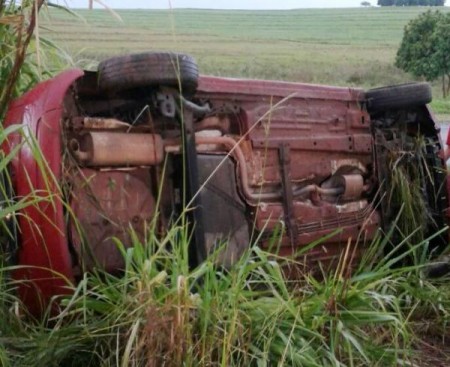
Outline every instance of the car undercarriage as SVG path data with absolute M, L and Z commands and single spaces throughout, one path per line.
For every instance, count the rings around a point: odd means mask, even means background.
M 183 218 L 190 229 L 190 258 L 193 267 L 218 250 L 217 264 L 225 268 L 231 266 L 251 244 L 261 246 L 279 256 L 303 257 L 306 267 L 319 263 L 331 266 L 350 245 L 356 262 L 375 237 L 390 233 L 393 246 L 406 237 L 414 241 L 430 237 L 429 256 L 438 255 L 448 245 L 446 168 L 438 129 L 426 104 L 431 100 L 430 88 L 424 82 L 370 90 L 312 85 L 288 82 L 234 79 L 198 75 L 196 62 L 189 56 L 170 53 L 145 53 L 114 58 L 101 62 L 97 72 L 68 71 L 42 84 L 11 105 L 5 126 L 20 123 L 28 127 L 40 146 L 47 164 L 42 173 L 25 144 L 10 167 L 14 197 L 23 197 L 35 190 L 51 191 L 55 198 L 52 204 L 43 203 L 23 209 L 25 214 L 17 217 L 18 234 L 13 245 L 17 263 L 36 268 L 19 270 L 14 276 L 33 280 L 36 287 L 21 287 L 22 297 L 33 303 L 60 293 L 64 282 L 55 273 L 75 282 L 85 272 L 99 267 L 111 272 L 121 271 L 124 258 L 116 243 L 129 247 L 136 241 L 145 242 L 150 230 L 162 236 Z M 24 138 L 14 133 L 2 149 L 9 152 Z

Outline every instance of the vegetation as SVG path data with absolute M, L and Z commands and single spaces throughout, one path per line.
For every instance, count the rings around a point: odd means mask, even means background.
M 46 27 L 40 33 L 60 46 L 64 45 L 65 49 L 74 59 L 77 65 L 95 68 L 95 61 L 117 54 L 155 50 L 171 50 L 192 54 L 196 59 L 202 73 L 223 76 L 274 79 L 312 83 L 369 88 L 411 81 L 414 77 L 394 67 L 396 53 L 402 39 L 404 25 L 425 11 L 421 7 L 372 8 L 347 9 L 306 9 L 287 11 L 151 10 L 116 10 L 122 21 L 103 10 L 76 10 L 80 17 L 74 17 L 66 12 L 54 11 L 44 13 L 40 21 Z M 441 87 L 437 84 L 434 91 L 435 103 L 439 102 Z M 445 14 L 450 9 L 446 8 L 439 9 Z M 449 114 L 450 110 L 440 111 Z
M 378 0 L 377 4 L 380 6 L 444 6 L 446 0 Z
M 48 39 L 41 37 L 35 37 L 34 30 L 39 23 L 38 12 L 42 9 L 46 10 L 50 4 L 43 0 L 23 0 L 18 7 L 15 1 L 0 0 L 0 40 L 0 80 L 3 86 L 0 90 L 0 122 L 3 118 L 9 102 L 14 98 L 22 94 L 43 78 L 49 78 L 55 71 L 68 66 L 71 61 L 69 56 Z
M 25 1 L 21 8 L 17 7 L 15 2 L 0 0 L 0 15 L 2 27 L 0 29 L 0 37 L 2 40 L 0 47 L 1 62 L 0 71 L 0 79 L 2 82 L 2 88 L 0 91 L 0 119 L 4 116 L 8 103 L 12 97 L 24 92 L 29 86 L 37 81 L 37 74 L 34 70 L 30 70 L 30 64 L 26 58 L 26 52 L 34 33 L 34 29 L 36 24 L 36 14 L 42 6 L 44 1 Z
M 393 67 L 395 54 L 402 37 L 404 25 L 423 11 L 417 8 L 388 10 L 383 8 L 356 9 L 308 9 L 285 11 L 153 10 L 116 10 L 122 21 L 117 21 L 107 10 L 77 11 L 83 19 L 73 17 L 66 13 L 53 11 L 42 22 L 48 30 L 40 32 L 48 38 L 65 47 L 78 63 L 83 65 L 86 60 L 98 60 L 117 54 L 150 50 L 171 50 L 188 53 L 195 56 L 203 73 L 218 75 L 263 78 L 367 87 L 404 81 L 410 78 Z
M 445 99 L 450 89 L 450 18 L 449 14 L 443 14 L 440 12 L 433 12 L 429 11 L 422 14 L 417 18 L 409 22 L 405 29 L 404 34 L 396 59 L 396 65 L 403 70 L 411 73 L 417 77 L 423 77 L 427 80 L 432 81 L 440 77 L 442 78 L 442 92 Z
M 4 366 L 256 366 L 383 366 L 407 365 L 419 357 L 413 350 L 420 348 L 420 340 L 431 342 L 427 334 L 444 337 L 450 306 L 448 282 L 431 282 L 422 276 L 420 263 L 407 268 L 394 268 L 409 251 L 396 258 L 381 258 L 381 254 L 387 242 L 377 239 L 368 249 L 360 266 L 351 269 L 352 250 L 348 248 L 335 272 L 325 272 L 321 280 L 306 273 L 298 283 L 288 282 L 283 275 L 283 269 L 272 256 L 257 247 L 250 250 L 229 271 L 214 266 L 214 258 L 189 271 L 185 228 L 175 226 L 165 238 L 157 239 L 150 232 L 147 244 L 135 243 L 135 247 L 123 252 L 127 264 L 124 273 L 117 276 L 101 273 L 85 274 L 71 298 L 63 299 L 63 308 L 58 315 L 33 323 L 26 318 L 18 301 L 6 293 L 4 311 L 1 315 L 0 355 Z M 428 242 L 424 241 L 409 250 L 424 253 Z M 285 260 L 284 267 L 303 267 L 301 263 Z

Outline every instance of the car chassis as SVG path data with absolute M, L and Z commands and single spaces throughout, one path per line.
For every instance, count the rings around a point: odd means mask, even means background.
M 424 238 L 431 236 L 429 251 L 431 255 L 438 255 L 448 245 L 447 222 L 448 195 L 446 169 L 439 131 L 427 104 L 431 99 L 431 90 L 425 82 L 369 90 L 313 85 L 288 82 L 234 79 L 198 75 L 197 65 L 190 56 L 171 53 L 144 53 L 113 58 L 101 62 L 97 72 L 70 70 L 40 84 L 10 105 L 4 126 L 23 124 L 24 133 L 12 133 L 3 145 L 4 152 L 19 151 L 9 167 L 12 185 L 9 196 L 14 200 L 32 195 L 50 195 L 53 199 L 25 207 L 20 214 L 7 220 L 9 228 L 18 230 L 2 246 L 21 267 L 14 271 L 14 278 L 29 281 L 19 283 L 19 294 L 32 312 L 40 312 L 54 295 L 68 293 L 67 283 L 77 281 L 84 272 L 99 267 L 111 272 L 122 270 L 124 260 L 113 239 L 119 239 L 125 247 L 132 246 L 132 235 L 144 243 L 149 225 L 162 236 L 184 212 L 191 229 L 190 254 L 191 267 L 199 264 L 218 248 L 222 249 L 217 262 L 226 269 L 237 260 L 257 235 L 259 245 L 282 256 L 293 256 L 313 241 L 324 240 L 307 252 L 306 264 L 331 264 L 351 245 L 357 262 L 368 244 L 382 231 L 388 234 L 402 210 L 402 203 L 394 201 L 390 189 L 394 184 L 391 172 L 400 166 L 412 182 L 418 183 L 423 215 L 417 220 Z M 45 165 L 40 164 L 29 144 L 23 144 L 25 135 L 33 136 L 41 150 Z M 281 230 L 278 247 L 270 250 L 271 238 Z M 409 235 L 398 230 L 394 236 Z

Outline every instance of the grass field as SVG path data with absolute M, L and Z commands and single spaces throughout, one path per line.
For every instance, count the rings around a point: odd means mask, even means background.
M 404 26 L 408 21 L 428 9 L 421 7 L 398 8 L 304 9 L 285 11 L 228 11 L 206 10 L 118 10 L 119 20 L 106 10 L 77 10 L 78 18 L 64 12 L 54 11 L 44 14 L 42 23 L 44 27 L 43 34 L 65 48 L 80 66 L 95 67 L 95 61 L 112 55 L 149 50 L 169 50 L 190 53 L 196 57 L 202 73 L 237 77 L 277 79 L 311 83 L 321 83 L 369 88 L 380 85 L 387 85 L 412 80 L 410 76 L 393 67 L 396 52 L 402 37 Z M 440 95 L 439 83 L 435 84 L 436 109 L 439 114 L 450 114 L 450 103 L 439 99 Z M 450 8 L 441 8 L 442 12 Z
M 75 10 L 81 16 L 77 19 L 67 13 L 53 12 L 46 17 L 46 36 L 65 46 L 76 60 L 89 59 L 100 59 L 110 55 L 147 50 L 171 50 L 191 53 L 196 57 L 202 72 L 230 76 L 272 78 L 307 82 L 362 86 L 367 87 L 411 79 L 393 67 L 394 57 L 402 36 L 404 24 L 427 9 L 418 7 L 393 9 L 371 8 L 271 11 L 160 10 L 123 10 L 117 11 L 123 21 L 116 20 L 107 10 Z

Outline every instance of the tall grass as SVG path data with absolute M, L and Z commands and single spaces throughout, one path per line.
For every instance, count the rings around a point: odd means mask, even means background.
M 15 285 L 8 276 L 12 268 L 5 266 L 13 262 L 17 248 L 15 228 L 17 217 L 22 215 L 21 210 L 31 205 L 38 207 L 43 202 L 52 202 L 53 198 L 49 192 L 33 192 L 25 197 L 15 197 L 12 189 L 13 185 L 7 168 L 23 146 L 27 145 L 40 167 L 44 168 L 46 164 L 42 158 L 35 139 L 20 125 L 14 125 L 7 128 L 3 128 L 3 120 L 6 114 L 8 106 L 13 99 L 26 91 L 42 79 L 51 75 L 51 68 L 47 68 L 49 57 L 56 55 L 57 49 L 49 42 L 36 36 L 35 31 L 38 21 L 38 13 L 42 7 L 47 6 L 47 2 L 42 0 L 26 0 L 18 1 L 0 0 L 0 127 L 0 146 L 2 146 L 11 135 L 21 136 L 21 143 L 16 145 L 10 152 L 0 151 L 0 305 L 0 336 L 2 340 L 0 344 L 0 366 L 9 366 L 11 357 L 14 351 L 8 348 L 2 337 L 10 335 L 25 329 L 25 324 L 20 323 L 25 309 L 15 295 Z M 58 56 L 58 60 L 68 60 Z
M 350 251 L 343 255 L 337 270 L 319 280 L 308 273 L 295 283 L 284 278 L 284 266 L 301 266 L 291 258 L 282 263 L 275 261 L 275 257 L 256 246 L 248 250 L 240 260 L 228 270 L 218 268 L 214 260 L 218 253 L 194 269 L 189 268 L 187 230 L 182 227 L 173 227 L 162 240 L 150 232 L 145 245 L 136 239 L 133 248 L 126 249 L 120 244 L 126 264 L 123 273 L 114 275 L 98 271 L 83 276 L 71 297 L 62 300 L 63 308 L 61 313 L 36 323 L 13 317 L 13 325 L 0 336 L 0 344 L 7 348 L 7 362 L 14 366 L 274 366 L 385 366 L 405 365 L 413 359 L 414 332 L 425 325 L 441 331 L 445 329 L 450 309 L 450 294 L 446 283 L 434 284 L 422 277 L 421 264 L 395 269 L 391 266 L 409 254 L 384 259 L 374 255 L 381 253 L 387 241 L 378 239 L 367 249 L 365 258 L 360 265 L 349 271 Z M 426 240 L 412 250 L 426 247 Z
M 44 78 L 48 78 L 63 67 L 71 63 L 70 56 L 48 39 L 40 37 L 37 32 L 39 19 L 38 15 L 39 11 L 53 5 L 45 0 L 26 0 L 18 1 L 0 0 L 0 40 L 0 79 L 2 88 L 0 90 L 0 121 L 4 118 L 9 102 L 14 98 L 22 94 Z
M 0 119 L 4 116 L 9 102 L 13 97 L 25 91 L 32 84 L 37 82 L 39 73 L 34 68 L 34 64 L 29 62 L 26 53 L 34 34 L 37 19 L 37 15 L 45 0 L 30 1 L 22 1 L 21 6 L 15 1 L 0 0 L 0 38 L 2 42 L 0 46 L 0 79 L 2 83 L 2 88 L 0 92 Z

